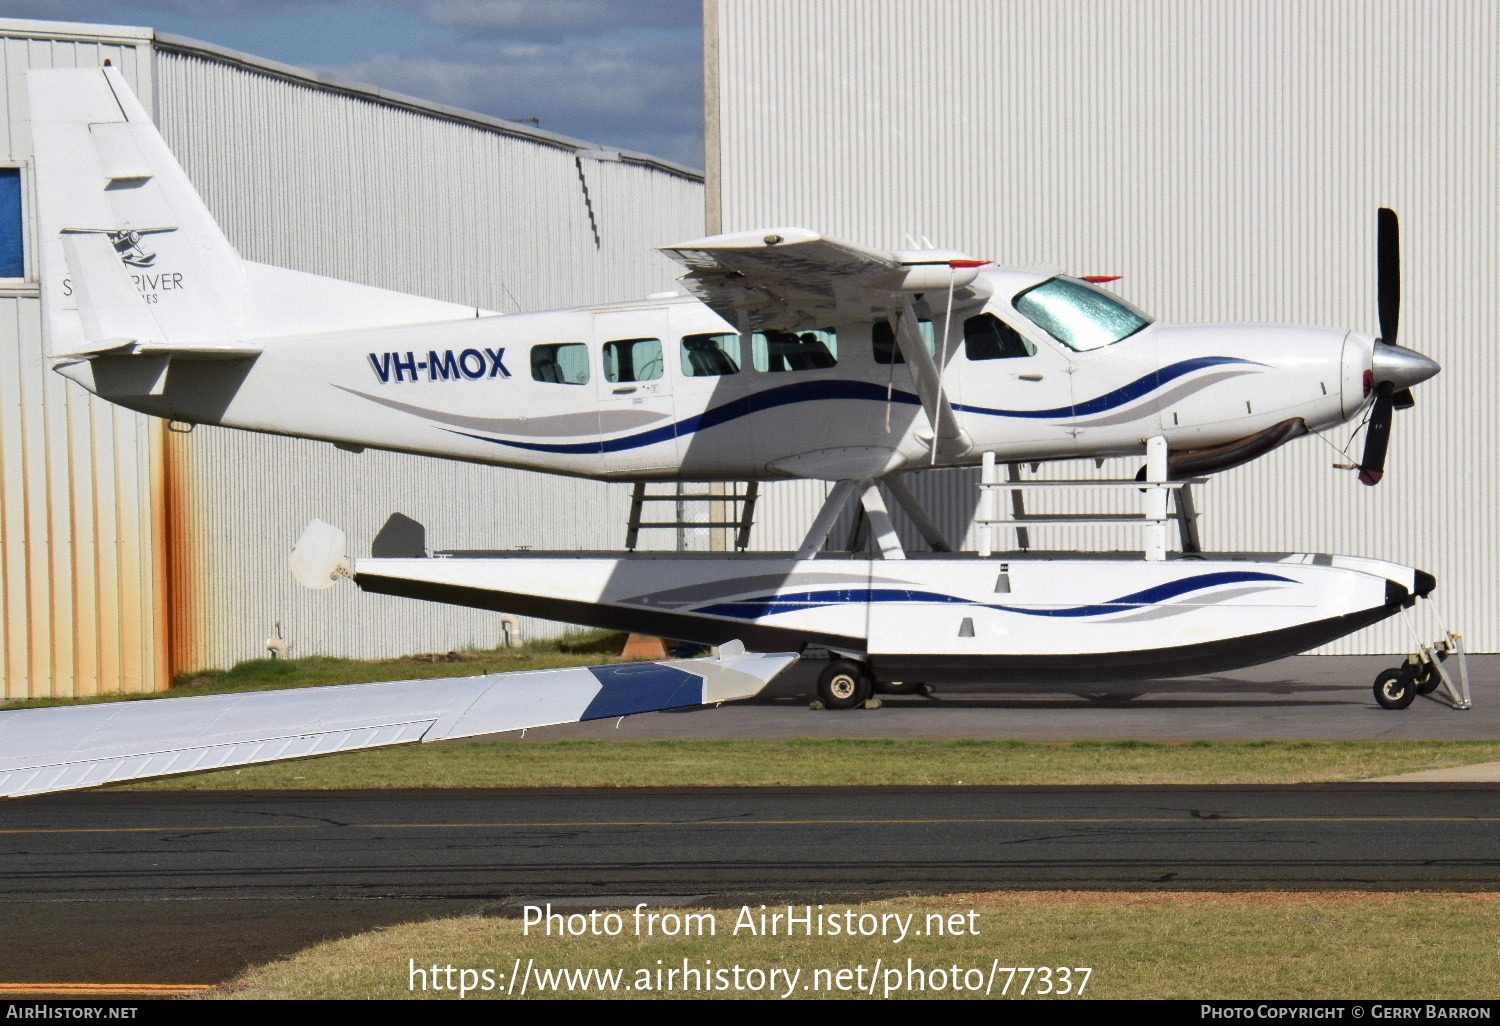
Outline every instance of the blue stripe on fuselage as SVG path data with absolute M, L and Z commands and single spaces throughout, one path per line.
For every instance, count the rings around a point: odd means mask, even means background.
M 796 382 L 745 396 L 674 423 L 615 438 L 577 442 L 535 442 L 501 438 L 448 429 L 459 435 L 523 450 L 561 454 L 600 454 L 640 448 L 696 433 L 761 411 L 808 401 L 835 400 L 889 401 L 913 406 L 921 402 L 916 394 L 898 389 L 891 392 L 878 383 L 847 379 Z M 1201 369 L 1228 364 L 1265 365 L 1233 357 L 1201 357 L 1185 360 L 1143 376 L 1122 387 L 1079 404 L 1044 410 L 1010 410 L 959 404 L 952 406 L 958 412 L 1009 418 L 1054 419 L 1095 414 L 1126 405 L 1179 378 Z

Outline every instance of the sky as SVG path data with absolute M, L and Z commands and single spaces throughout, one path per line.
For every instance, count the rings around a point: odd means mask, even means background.
M 701 0 L 0 0 L 0 17 L 144 26 L 429 100 L 509 119 L 538 118 L 543 129 L 605 145 L 651 154 L 697 168 L 703 167 Z

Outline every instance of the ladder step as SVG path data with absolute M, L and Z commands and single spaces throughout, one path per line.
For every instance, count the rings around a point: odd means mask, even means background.
M 689 494 L 645 494 L 638 497 L 640 501 L 745 501 L 748 496 L 732 494 L 719 495 L 703 493 L 691 493 Z
M 1149 518 L 1142 514 L 1024 514 L 1018 517 L 999 519 L 976 518 L 975 522 L 981 524 L 991 524 L 997 526 L 1026 526 L 1040 524 L 1077 524 L 1094 523 L 1101 524 L 1122 523 L 1163 522 L 1155 518 Z M 1175 519 L 1169 515 L 1166 519 Z
M 981 482 L 980 487 L 1007 490 L 1072 488 L 1164 488 L 1174 490 L 1193 484 L 1203 483 L 1206 479 L 1196 478 L 1178 481 L 1160 482 L 1149 482 L 1132 479 L 1065 480 L 1038 480 Z

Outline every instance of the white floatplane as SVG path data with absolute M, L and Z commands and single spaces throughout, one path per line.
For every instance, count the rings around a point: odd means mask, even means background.
M 1400 287 L 1395 214 L 1382 209 L 1378 223 L 1380 338 L 1355 330 L 1279 326 L 1161 325 L 1090 278 L 996 267 L 965 253 L 933 249 L 877 251 L 790 226 L 719 235 L 662 247 L 685 267 L 688 293 L 579 309 L 504 315 L 254 263 L 237 255 L 121 76 L 110 68 L 30 73 L 46 341 L 58 371 L 102 398 L 158 417 L 636 484 L 634 535 L 647 482 L 747 483 L 736 547 L 745 548 L 756 482 L 797 477 L 834 482 L 829 498 L 797 553 L 716 555 L 427 553 L 350 560 L 338 531 L 315 524 L 293 555 L 301 580 L 324 587 L 347 575 L 368 590 L 702 641 L 799 650 L 818 645 L 834 655 L 819 687 L 829 705 L 855 705 L 878 682 L 994 678 L 1079 681 L 1163 676 L 1248 665 L 1314 647 L 1409 607 L 1434 587 L 1430 574 L 1376 560 L 1332 555 L 1202 554 L 1187 487 L 1200 475 L 1236 467 L 1300 436 L 1368 422 L 1362 457 L 1341 465 L 1372 486 L 1382 477 L 1393 412 L 1413 405 L 1412 387 L 1439 371 L 1429 358 L 1396 344 Z M 901 476 L 926 469 L 982 466 L 992 525 L 995 492 L 1022 485 L 998 480 L 997 465 L 1144 456 L 1140 479 L 1102 482 L 1142 496 L 1146 542 L 1137 554 L 955 553 Z M 1400 705 L 1444 678 L 1440 659 L 1458 643 L 1450 634 L 1376 690 L 1383 704 Z M 866 516 L 878 558 L 826 552 L 828 535 L 847 507 Z M 885 508 L 886 495 L 902 506 L 933 551 L 907 559 Z M 1168 559 L 1168 524 L 1183 531 L 1182 556 Z

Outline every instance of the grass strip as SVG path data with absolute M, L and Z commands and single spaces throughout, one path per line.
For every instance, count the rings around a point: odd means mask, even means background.
M 620 936 L 525 936 L 520 918 L 465 917 L 401 925 L 314 946 L 283 961 L 252 969 L 211 995 L 239 998 L 457 998 L 462 976 L 441 973 L 445 967 L 475 970 L 474 984 L 484 986 L 479 970 L 490 969 L 494 990 L 469 993 L 469 1000 L 503 996 L 516 966 L 528 967 L 526 997 L 833 997 L 891 997 L 929 998 L 984 997 L 983 990 L 954 989 L 955 976 L 966 987 L 989 978 L 992 966 L 1092 968 L 1082 998 L 1267 999 L 1489 999 L 1500 990 L 1500 962 L 1491 955 L 1500 936 L 1500 894 L 1019 892 L 944 895 L 822 907 L 822 915 L 910 915 L 913 932 L 928 925 L 927 915 L 958 916 L 978 934 L 908 936 L 898 944 L 890 937 L 734 935 L 741 908 L 656 910 L 660 913 L 708 913 L 715 922 L 714 936 L 636 936 L 631 912 L 623 909 Z M 782 974 L 775 989 L 732 989 L 735 965 L 744 986 L 755 980 L 748 969 L 802 971 L 792 987 Z M 676 977 L 701 986 L 664 992 L 657 969 L 682 968 L 725 970 L 723 977 Z M 601 988 L 598 976 L 570 986 L 555 974 L 561 970 L 622 970 L 619 986 Z M 1017 973 L 1006 997 L 1016 997 L 1024 977 Z M 443 977 L 443 990 L 431 989 L 434 967 Z M 411 969 L 427 969 L 427 990 Z M 854 986 L 874 979 L 873 995 Z M 1000 998 L 1001 971 L 989 997 Z M 1042 986 L 1038 973 L 1030 979 L 1032 992 Z M 842 990 L 835 972 L 848 969 Z M 508 999 L 523 996 L 517 982 Z
M 1450 740 L 1382 742 L 1358 741 L 1199 741 L 1178 744 L 1142 741 L 1037 742 L 1005 740 L 796 739 L 792 740 L 487 741 L 405 746 L 218 771 L 126 785 L 120 789 L 197 790 L 461 787 L 761 786 L 880 785 L 1257 784 L 1349 781 L 1395 773 L 1500 760 L 1500 741 Z
M 624 634 L 597 631 L 577 634 L 512 649 L 461 651 L 412 655 L 384 660 L 359 660 L 320 656 L 291 659 L 259 659 L 242 662 L 227 670 L 212 669 L 178 674 L 171 688 L 164 691 L 107 694 L 77 698 L 70 697 L 19 699 L 0 702 L 0 710 L 161 699 L 333 685 L 467 676 L 619 662 Z

